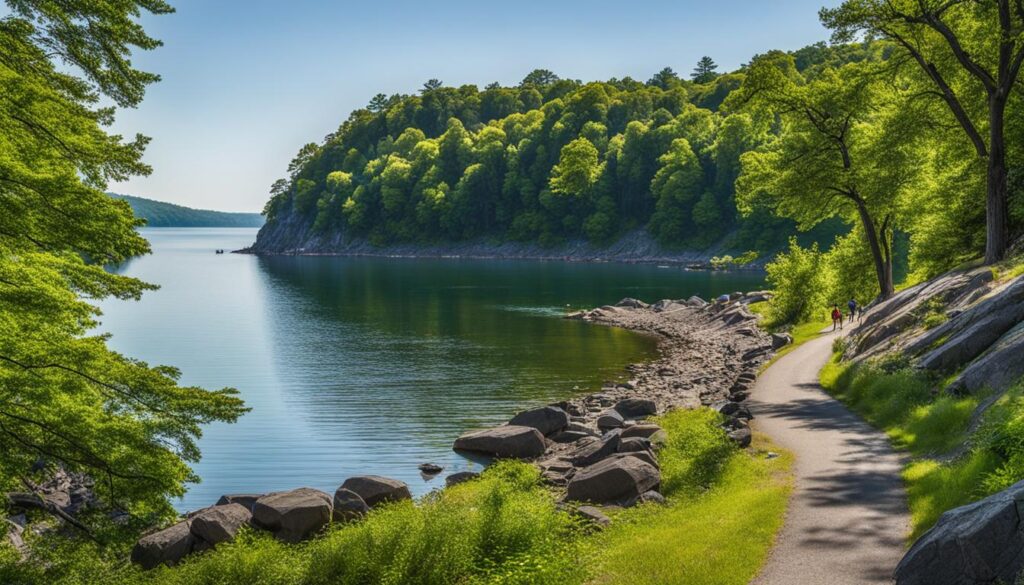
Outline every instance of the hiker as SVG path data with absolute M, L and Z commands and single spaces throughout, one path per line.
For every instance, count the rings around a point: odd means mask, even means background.
M 857 316 L 858 305 L 856 301 L 851 298 L 848 302 L 849 316 L 851 323 L 855 320 Z
M 833 325 L 833 331 L 835 331 L 837 326 L 842 331 L 843 319 L 843 313 L 839 310 L 838 305 L 834 305 L 831 313 Z

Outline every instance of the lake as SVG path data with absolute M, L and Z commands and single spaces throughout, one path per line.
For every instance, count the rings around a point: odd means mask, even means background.
M 441 486 L 449 472 L 482 468 L 450 450 L 453 440 L 464 430 L 503 423 L 519 410 L 599 388 L 603 381 L 622 379 L 624 365 L 655 355 L 654 339 L 631 332 L 559 318 L 568 310 L 613 303 L 628 295 L 649 301 L 754 289 L 762 285 L 760 274 L 695 272 L 645 265 L 562 263 L 553 262 L 312 257 L 261 257 L 213 252 L 243 248 L 255 240 L 256 229 L 152 228 L 142 231 L 153 245 L 153 254 L 130 261 L 116 270 L 162 286 L 139 302 L 105 301 L 101 329 L 112 334 L 111 348 L 150 363 L 179 367 L 183 384 L 238 388 L 251 411 L 235 424 L 210 424 L 200 442 L 203 458 L 194 467 L 201 479 L 176 506 L 182 511 L 210 505 L 223 493 L 260 492 L 308 486 L 331 492 L 349 475 L 378 474 L 405 480 L 417 495 Z M 422 477 L 417 465 L 426 462 L 441 464 L 446 471 L 434 479 Z

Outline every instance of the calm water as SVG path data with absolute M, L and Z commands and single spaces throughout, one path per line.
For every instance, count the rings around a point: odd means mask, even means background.
M 153 229 L 144 230 L 155 252 L 119 268 L 123 272 L 162 286 L 139 302 L 105 302 L 102 329 L 113 334 L 112 348 L 146 361 L 181 368 L 183 382 L 211 388 L 234 386 L 253 410 L 234 425 L 211 424 L 201 441 L 203 460 L 194 467 L 202 479 L 178 505 L 183 511 L 211 504 L 223 493 L 269 491 L 306 485 L 332 491 L 349 475 L 372 473 L 403 479 L 419 494 L 439 486 L 447 472 L 481 467 L 451 451 L 453 438 L 466 429 L 500 423 L 525 406 L 555 401 L 621 376 L 623 366 L 654 354 L 652 339 L 625 331 L 559 319 L 564 310 L 611 303 L 627 295 L 649 300 L 759 288 L 760 276 L 699 273 L 640 265 L 294 257 L 261 258 L 233 254 L 215 255 L 214 249 L 236 250 L 254 241 L 256 229 Z M 446 466 L 446 472 L 431 482 L 422 478 L 416 466 L 427 461 Z

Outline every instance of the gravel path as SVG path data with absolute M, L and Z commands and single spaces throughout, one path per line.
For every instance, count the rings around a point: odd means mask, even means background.
M 817 375 L 829 358 L 834 335 L 829 333 L 810 341 L 780 359 L 760 375 L 748 404 L 756 418 L 753 426 L 796 455 L 795 487 L 782 531 L 771 554 L 754 585 L 842 585 L 890 583 L 893 570 L 905 551 L 905 539 L 909 532 L 909 516 L 901 476 L 902 460 L 891 448 L 886 436 L 874 429 L 820 389 Z

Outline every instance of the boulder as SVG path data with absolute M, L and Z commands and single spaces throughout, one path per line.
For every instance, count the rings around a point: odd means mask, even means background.
M 707 305 L 707 301 L 698 296 L 695 295 L 688 298 L 685 304 L 695 307 L 703 307 Z
M 754 418 L 749 409 L 738 402 L 735 402 L 726 400 L 717 403 L 712 407 L 725 416 L 750 420 Z
M 407 485 L 401 481 L 385 477 L 369 475 L 370 476 L 357 476 L 346 479 L 339 489 L 348 490 L 356 494 L 371 508 L 385 503 L 411 499 L 411 494 Z
M 253 506 L 257 500 L 267 494 L 227 494 L 221 496 L 218 500 L 215 505 L 220 506 L 235 503 L 239 504 L 247 508 L 251 512 Z
M 251 510 L 238 502 L 210 507 L 204 510 L 192 518 L 190 528 L 192 534 L 206 543 L 212 545 L 233 541 L 239 529 L 250 522 L 252 518 Z
M 457 484 L 472 480 L 478 477 L 480 473 L 467 471 L 453 473 L 445 478 L 446 487 L 450 487 Z
M 639 437 L 647 439 L 662 430 L 661 427 L 655 424 L 643 423 L 634 425 L 626 429 L 624 429 L 621 436 L 624 439 L 635 437 Z
M 975 360 L 966 368 L 948 385 L 947 390 L 954 393 L 976 393 L 985 389 L 1002 391 L 1008 388 L 1024 376 L 1024 362 L 1021 358 L 1024 354 L 1024 323 L 1020 323 L 996 341 L 985 353 Z
M 734 429 L 727 432 L 727 436 L 736 443 L 741 448 L 746 448 L 750 446 L 752 442 L 752 430 L 748 427 L 740 427 L 735 429 Z
M 918 540 L 905 555 L 895 570 L 895 585 L 959 585 L 1001 583 L 1015 583 L 1018 576 L 1024 569 L 1024 522 L 1019 511 L 1024 508 L 1024 482 L 1019 482 L 1006 490 L 974 503 L 951 510 L 942 515 L 936 525 Z
M 547 406 L 521 412 L 516 415 L 509 421 L 509 425 L 529 427 L 536 429 L 543 435 L 547 436 L 562 430 L 568 426 L 569 422 L 569 415 L 561 408 L 550 406 Z
M 336 491 L 333 498 L 333 512 L 332 517 L 335 522 L 346 522 L 359 519 L 369 512 L 370 508 L 361 496 L 355 492 L 340 486 Z
M 648 304 L 636 299 L 627 297 L 619 301 L 616 305 L 617 307 L 634 308 L 646 308 L 649 306 Z
M 332 515 L 332 498 L 327 494 L 311 488 L 300 488 L 295 490 L 270 494 L 258 499 L 253 507 L 252 516 L 253 524 L 260 528 L 270 531 L 280 540 L 290 543 L 297 543 L 310 537 L 319 531 L 330 522 Z
M 622 453 L 650 451 L 651 447 L 651 443 L 647 438 L 639 437 L 632 437 L 621 439 L 616 452 Z
M 591 465 L 617 452 L 618 447 L 621 439 L 621 430 L 616 429 L 610 432 L 600 439 L 592 441 L 583 445 L 570 455 L 570 460 L 573 465 L 583 467 Z
M 573 443 L 582 439 L 593 436 L 591 433 L 567 430 L 554 435 L 551 439 L 553 442 L 562 444 Z
M 604 412 L 598 417 L 596 422 L 598 429 L 605 431 L 616 428 L 621 428 L 624 424 L 624 418 L 620 413 L 613 409 Z
M 437 464 L 426 462 L 428 463 L 423 463 L 418 466 L 419 471 L 423 474 L 429 476 L 436 475 L 442 472 L 444 468 Z
M 5 519 L 2 529 L 6 531 L 5 536 L 9 545 L 20 552 L 24 551 L 25 544 L 22 535 L 25 527 L 9 519 Z
M 613 408 L 624 418 L 631 419 L 641 418 L 657 414 L 657 405 L 653 400 L 636 398 L 628 398 L 617 402 Z
M 787 333 L 772 333 L 771 336 L 771 344 L 773 350 L 777 350 L 787 345 L 791 344 L 793 340 L 791 335 Z
M 567 499 L 574 501 L 601 503 L 629 500 L 657 487 L 660 483 L 660 471 L 655 467 L 636 457 L 628 456 L 601 461 L 576 473 L 567 486 Z
M 509 458 L 526 459 L 538 457 L 543 454 L 546 448 L 544 437 L 536 428 L 514 425 L 506 425 L 494 428 L 470 432 L 461 436 L 455 441 L 454 449 L 481 453 L 500 458 Z
M 150 570 L 162 564 L 173 566 L 192 551 L 196 540 L 190 530 L 190 521 L 183 521 L 165 529 L 143 537 L 137 541 L 131 553 L 131 561 L 139 565 L 146 570 Z

